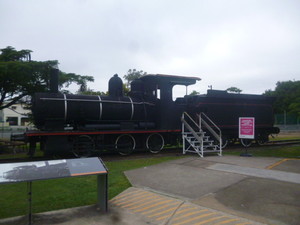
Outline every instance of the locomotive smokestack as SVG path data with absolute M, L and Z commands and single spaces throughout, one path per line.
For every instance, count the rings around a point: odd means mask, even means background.
M 50 74 L 50 92 L 53 93 L 58 93 L 58 79 L 59 69 L 55 68 L 52 68 Z
M 120 79 L 116 73 L 109 81 L 109 89 L 108 87 L 109 96 L 116 97 L 122 97 L 124 96 L 123 89 L 123 83 L 121 79 L 121 77 Z

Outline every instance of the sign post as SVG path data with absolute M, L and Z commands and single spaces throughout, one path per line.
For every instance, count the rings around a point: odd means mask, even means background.
M 245 153 L 241 153 L 240 156 L 253 156 L 250 154 L 248 154 L 247 149 L 250 145 L 245 144 L 245 143 L 247 139 L 250 140 L 255 138 L 255 118 L 253 117 L 239 117 L 239 137 L 242 143 L 242 141 L 244 141 L 243 145 L 246 147 L 246 151 Z

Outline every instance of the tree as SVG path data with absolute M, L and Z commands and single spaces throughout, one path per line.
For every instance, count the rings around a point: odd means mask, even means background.
M 31 61 L 31 50 L 22 50 L 18 51 L 9 46 L 1 50 L 0 59 L 0 110 L 9 107 L 22 99 L 26 96 L 32 95 L 36 92 L 44 92 L 49 90 L 49 78 L 51 69 L 58 67 L 58 60 L 40 61 Z M 75 83 L 82 88 L 86 87 L 86 83 L 95 79 L 91 76 L 83 76 L 72 73 L 59 72 L 59 84 L 60 88 L 64 87 L 68 87 L 71 83 Z
M 274 103 L 274 111 L 277 113 L 283 113 L 284 111 L 288 113 L 297 114 L 300 116 L 300 81 L 278 81 L 276 84 L 275 90 L 274 91 L 270 90 L 266 90 L 264 94 L 262 95 L 276 97 L 276 99 Z
M 188 95 L 193 96 L 201 94 L 198 92 L 199 91 L 194 90 Z
M 290 104 L 288 109 L 290 113 L 297 115 L 298 118 L 300 118 L 300 97 L 298 97 L 297 99 L 296 97 L 296 102 L 294 102 Z
M 108 90 L 107 92 L 97 91 L 92 90 L 94 89 L 87 88 L 87 89 L 83 91 L 79 90 L 77 93 L 77 94 L 88 95 L 99 95 L 103 96 L 104 95 L 108 95 Z
M 142 76 L 146 75 L 147 73 L 142 70 L 138 71 L 135 69 L 129 69 L 126 75 L 123 76 L 123 78 L 127 81 L 126 83 L 126 87 L 129 88 L 130 84 L 130 82 L 141 77 Z
M 225 89 L 230 93 L 236 93 L 240 94 L 242 91 L 242 90 L 236 87 L 232 87 Z

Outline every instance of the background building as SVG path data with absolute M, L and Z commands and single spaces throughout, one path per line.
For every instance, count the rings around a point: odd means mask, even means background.
M 25 127 L 29 125 L 29 122 L 28 113 L 32 112 L 30 110 L 23 107 L 25 105 L 18 103 L 13 105 L 8 108 L 4 108 L 3 110 L 0 110 L 0 123 L 2 127 L 9 127 L 7 126 L 14 127 Z

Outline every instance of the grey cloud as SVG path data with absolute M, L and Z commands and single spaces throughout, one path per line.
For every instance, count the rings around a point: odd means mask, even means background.
M 95 76 L 95 83 L 89 85 L 94 89 L 103 91 L 107 90 L 107 82 L 111 75 L 118 73 L 122 77 L 131 67 L 151 73 L 163 73 L 198 76 L 202 79 L 197 86 L 203 94 L 208 85 L 221 89 L 225 89 L 231 86 L 237 86 L 248 93 L 261 93 L 267 89 L 274 88 L 277 80 L 300 79 L 300 67 L 298 62 L 300 54 L 300 32 L 298 28 L 300 20 L 300 2 L 291 0 L 284 1 L 278 0 L 255 1 L 251 0 L 245 1 L 233 0 L 225 1 L 219 0 L 185 1 L 158 0 L 148 1 L 103 1 L 91 0 L 87 1 L 73 0 L 66 1 L 54 0 L 39 1 L 35 0 L 20 1 L 12 0 L 0 0 L 0 19 L 1 34 L 0 47 L 13 46 L 19 49 L 30 49 L 34 51 L 32 59 L 39 60 L 56 59 L 60 61 L 60 70 Z

